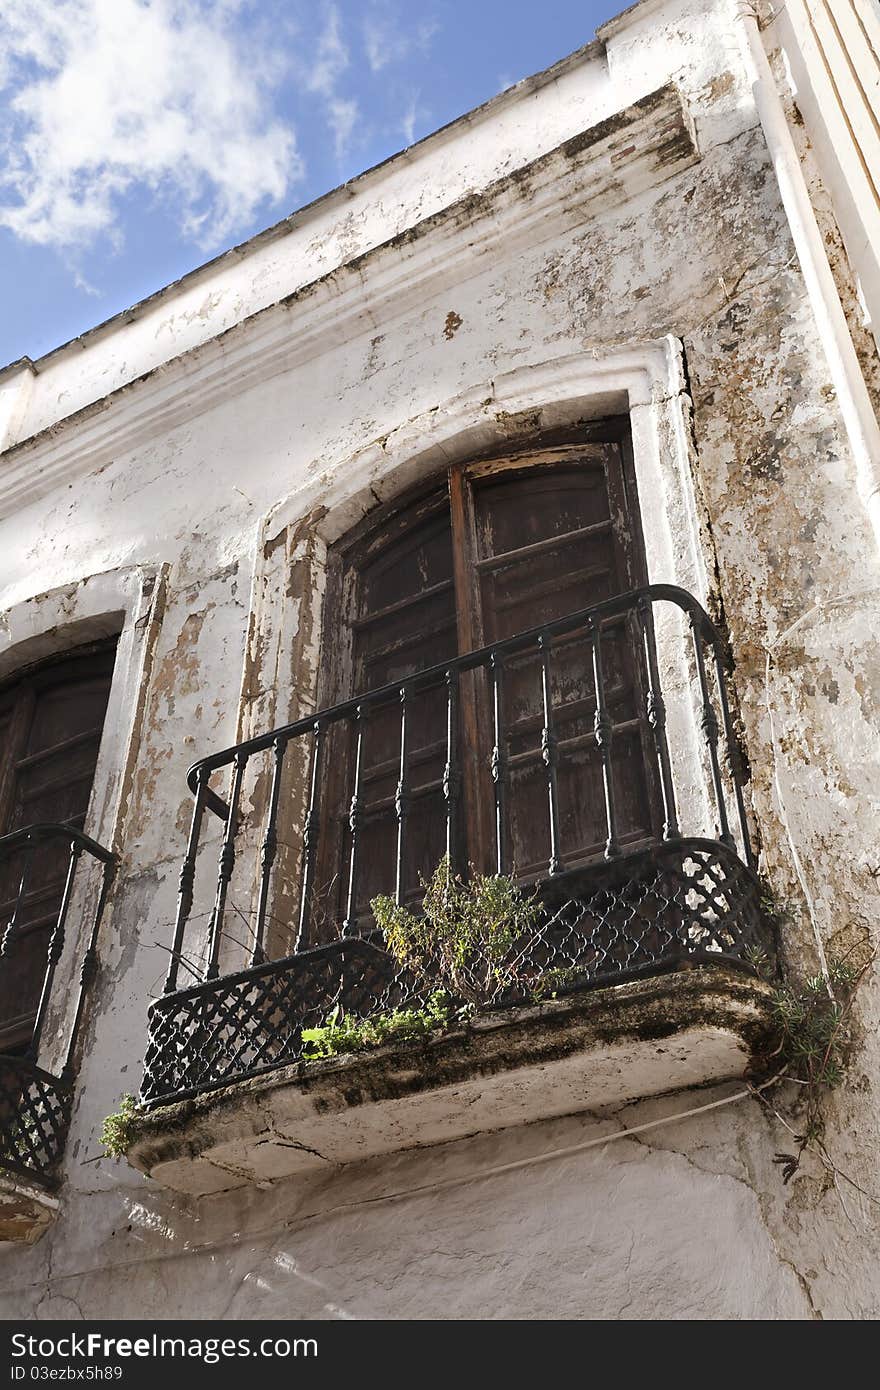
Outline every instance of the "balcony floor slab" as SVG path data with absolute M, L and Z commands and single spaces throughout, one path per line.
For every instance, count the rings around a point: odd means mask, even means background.
M 60 1209 L 59 1200 L 44 1189 L 8 1172 L 0 1172 L 0 1243 L 36 1243 L 54 1221 Z
M 353 1055 L 290 1066 L 148 1112 L 139 1122 L 127 1157 L 133 1166 L 169 1188 L 199 1196 L 249 1184 L 262 1185 L 303 1173 L 564 1115 L 605 1110 L 630 1101 L 741 1077 L 770 1034 L 770 986 L 720 964 L 690 969 L 479 1016 L 467 1028 L 432 1037 L 429 1041 L 389 1045 Z

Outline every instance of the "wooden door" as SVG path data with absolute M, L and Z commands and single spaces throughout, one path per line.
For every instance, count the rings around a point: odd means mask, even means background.
M 643 582 L 637 522 L 629 506 L 620 444 L 608 442 L 489 462 L 464 469 L 462 533 L 471 576 L 469 599 L 471 629 L 476 645 L 489 645 L 628 591 Z M 600 856 L 606 847 L 607 829 L 600 757 L 594 732 L 596 708 L 591 639 L 583 628 L 550 644 L 551 705 L 556 747 L 561 861 L 568 869 Z M 541 754 L 544 719 L 541 660 L 536 648 L 505 661 L 502 685 L 502 724 L 507 772 L 502 862 L 522 880 L 546 876 L 551 854 L 546 768 Z M 658 808 L 649 755 L 638 635 L 630 619 L 622 617 L 602 626 L 605 701 L 612 726 L 617 841 L 624 850 L 650 837 L 658 827 Z M 495 829 L 482 814 L 477 862 L 489 866 L 498 859 Z M 493 729 L 488 694 L 483 681 L 480 731 Z M 492 800 L 485 777 L 476 794 L 482 808 Z M 479 763 L 486 768 L 491 758 L 484 734 Z
M 337 619 L 329 642 L 323 703 L 329 704 L 404 678 L 456 655 L 504 639 L 635 587 L 644 580 L 638 530 L 621 442 L 610 440 L 549 449 L 452 467 L 444 485 L 369 517 L 332 555 L 328 610 Z M 551 692 L 558 747 L 561 848 L 568 868 L 602 855 L 606 834 L 601 769 L 593 728 L 596 706 L 589 643 L 583 631 L 553 646 Z M 504 860 L 523 880 L 545 876 L 550 856 L 546 777 L 541 755 L 543 718 L 541 672 L 536 650 L 508 662 L 504 678 L 503 719 L 508 776 Z M 637 635 L 623 618 L 603 628 L 606 700 L 613 727 L 620 844 L 627 849 L 657 830 L 657 800 L 650 773 Z M 398 842 L 395 800 L 400 770 L 401 710 L 389 703 L 362 723 L 357 887 L 353 916 L 366 926 L 371 896 L 394 890 Z M 442 779 L 446 755 L 446 691 L 441 681 L 409 702 L 406 713 L 408 810 L 402 896 L 412 901 L 445 849 Z M 325 786 L 315 939 L 333 935 L 346 915 L 351 836 L 348 822 L 359 731 L 349 724 L 332 735 Z M 461 860 L 487 871 L 496 861 L 490 767 L 492 716 L 488 681 L 478 674 L 463 680 L 461 690 L 463 801 Z
M 86 816 L 110 688 L 116 641 L 33 668 L 0 690 L 0 835 L 43 822 L 59 823 L 82 830 Z M 68 845 L 60 839 L 38 844 L 30 862 L 26 887 L 6 956 L 0 962 L 0 1052 L 15 1051 L 29 1042 L 45 968 L 48 941 L 59 911 L 68 861 Z M 19 852 L 0 860 L 0 936 L 15 909 L 24 856 Z
M 337 556 L 335 582 L 328 597 L 328 607 L 345 615 L 345 621 L 336 628 L 330 650 L 332 701 L 402 680 L 417 671 L 457 655 L 458 643 L 448 491 L 445 486 L 413 499 L 353 538 Z M 362 727 L 357 893 L 353 912 L 360 918 L 368 916 L 371 897 L 394 889 L 396 876 L 397 822 L 396 798 L 400 764 L 401 707 L 391 702 L 369 714 Z M 405 859 L 404 898 L 419 897 L 420 875 L 428 875 L 443 854 L 445 838 L 442 779 L 446 756 L 445 688 L 440 682 L 415 694 L 406 708 L 407 768 L 407 845 Z M 358 729 L 349 724 L 331 731 L 328 741 L 328 777 L 315 900 L 310 913 L 313 939 L 321 939 L 348 915 L 348 870 L 351 836 L 348 820 Z

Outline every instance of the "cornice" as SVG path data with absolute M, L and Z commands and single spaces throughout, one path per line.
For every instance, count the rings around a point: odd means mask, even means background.
M 224 264 L 245 261 L 254 252 L 312 221 L 327 209 L 344 207 L 359 194 L 384 179 L 395 166 L 405 165 L 459 137 L 462 133 L 551 84 L 583 64 L 604 59 L 605 44 L 594 39 L 538 73 L 525 77 L 487 100 L 299 208 L 286 217 L 197 266 L 177 279 L 34 360 L 24 356 L 0 367 L 0 388 L 6 378 L 25 367 L 39 374 L 57 360 L 82 349 L 139 319 L 154 306 L 172 299 L 181 292 L 208 279 Z
M 677 89 L 669 84 L 485 188 L 468 195 L 212 339 L 139 378 L 0 455 L 0 518 L 42 497 L 63 483 L 71 483 L 149 438 L 190 421 L 213 406 L 361 334 L 378 322 L 419 310 L 428 299 L 481 273 L 487 264 L 510 258 L 629 200 L 693 165 L 699 158 L 692 122 Z

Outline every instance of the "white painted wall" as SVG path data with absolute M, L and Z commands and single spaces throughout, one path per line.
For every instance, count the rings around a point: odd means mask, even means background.
M 519 89 L 146 304 L 118 322 L 6 378 L 7 449 L 0 460 L 0 607 L 9 612 L 3 670 L 21 630 L 66 629 L 57 594 L 101 573 L 165 569 L 139 689 L 138 737 L 115 804 L 106 792 L 124 713 L 108 728 L 94 804 L 123 862 L 101 943 L 102 971 L 90 1017 L 59 1221 L 35 1248 L 0 1252 L 4 1316 L 451 1317 L 868 1317 L 880 1312 L 880 1247 L 873 1207 L 849 1198 L 850 1222 L 835 1191 L 812 1169 L 784 1190 L 771 1157 L 788 1139 L 753 1100 L 560 1158 L 553 1152 L 694 1102 L 665 1098 L 612 1117 L 558 1120 L 271 1188 L 187 1201 L 98 1156 L 100 1121 L 140 1079 L 147 1002 L 161 988 L 188 812 L 186 765 L 237 737 L 248 620 L 264 569 L 263 542 L 318 507 L 344 522 L 460 449 L 507 437 L 531 401 L 550 419 L 572 407 L 632 405 L 646 529 L 657 572 L 679 575 L 727 618 L 753 779 L 749 793 L 773 887 L 796 905 L 785 948 L 793 963 L 811 962 L 812 936 L 876 930 L 878 890 L 868 871 L 876 847 L 880 666 L 874 615 L 880 578 L 844 432 L 743 65 L 738 22 L 727 0 L 652 0 L 603 30 L 604 43 Z M 648 175 L 641 147 L 599 165 L 561 158 L 515 196 L 503 188 L 383 249 L 383 242 L 672 81 L 682 93 L 700 157 Z M 842 1167 L 871 1188 L 877 1144 L 878 990 L 869 982 L 862 995 L 863 1051 L 833 1113 L 828 1140 Z M 682 341 L 688 376 L 647 374 L 640 395 L 634 361 Z M 266 620 L 296 629 L 297 616 L 274 604 Z M 451 339 L 444 331 L 450 310 L 462 320 Z

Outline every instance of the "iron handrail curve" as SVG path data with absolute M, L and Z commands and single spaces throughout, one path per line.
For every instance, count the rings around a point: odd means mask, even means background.
M 64 1072 L 69 1074 L 73 1065 L 73 1056 L 85 1004 L 86 991 L 92 974 L 97 965 L 97 939 L 100 922 L 118 865 L 118 856 L 78 829 L 60 822 L 35 822 L 0 837 L 0 861 L 10 852 L 23 848 L 24 864 L 13 909 L 0 938 L 0 961 L 5 956 L 11 942 L 16 939 L 19 909 L 25 896 L 35 844 L 53 839 L 59 840 L 67 847 L 68 861 L 63 887 L 46 950 L 46 964 L 31 1038 L 26 1055 L 30 1062 L 36 1062 L 57 966 L 63 952 L 68 914 L 73 897 L 77 867 L 84 853 L 102 865 L 101 884 L 82 956 L 67 1050 Z
M 107 864 L 116 862 L 117 856 L 90 837 L 72 827 L 59 823 L 40 822 L 23 827 L 0 837 L 0 855 L 6 850 L 14 848 L 20 843 L 26 843 L 33 839 L 61 838 L 69 842 L 75 842 L 99 861 Z

